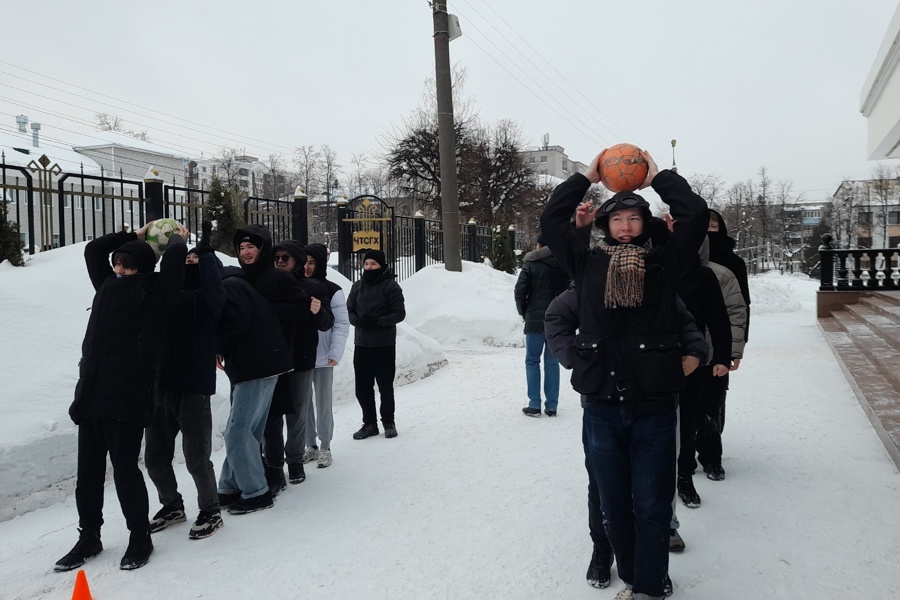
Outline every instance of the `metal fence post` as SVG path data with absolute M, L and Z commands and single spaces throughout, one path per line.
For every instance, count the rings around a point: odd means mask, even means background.
M 166 208 L 164 198 L 164 180 L 160 175 L 158 170 L 151 166 L 148 170 L 144 177 L 146 200 L 146 218 L 147 222 L 166 217 Z
M 819 289 L 823 291 L 832 291 L 835 289 L 834 282 L 834 250 L 831 245 L 832 237 L 830 234 L 824 234 L 821 239 L 822 243 L 818 249 L 820 257 L 820 273 L 821 281 Z
M 304 245 L 309 244 L 308 227 L 308 198 L 301 187 L 297 186 L 293 197 L 292 214 L 292 238 Z
M 348 202 L 346 199 L 342 198 L 337 201 L 337 221 L 338 245 L 338 269 L 345 277 L 350 278 L 350 260 L 352 241 L 349 229 L 344 221 L 346 217 Z
M 515 256 L 516 244 L 516 232 L 515 225 L 511 224 L 508 228 L 508 236 L 509 246 L 514 257 Z
M 468 260 L 472 262 L 479 262 L 478 257 L 477 228 L 477 224 L 473 216 L 467 223 L 468 239 Z
M 419 271 L 425 267 L 426 257 L 425 214 L 420 210 L 415 213 L 414 226 L 414 244 L 415 266 L 415 272 Z

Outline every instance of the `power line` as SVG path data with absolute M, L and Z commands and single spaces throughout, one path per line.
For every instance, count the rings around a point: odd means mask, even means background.
M 596 117 L 593 111 L 588 110 L 567 92 L 555 83 L 549 75 L 545 72 L 514 44 L 488 19 L 474 6 L 466 0 L 462 0 L 517 52 L 546 78 L 552 85 L 573 102 L 583 111 L 591 115 L 594 120 L 611 134 L 618 136 L 618 134 Z M 573 89 L 581 96 L 587 100 L 590 105 L 613 125 L 628 139 L 636 140 L 601 109 L 582 93 L 578 87 L 570 81 L 557 69 L 514 28 L 495 10 L 488 3 L 487 5 L 501 20 L 511 30 L 542 60 Z

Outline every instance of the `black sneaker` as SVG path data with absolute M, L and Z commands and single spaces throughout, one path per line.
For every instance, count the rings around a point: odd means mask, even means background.
M 556 417 L 557 413 L 557 411 L 553 410 L 545 409 L 545 414 L 549 417 Z
M 262 495 L 247 499 L 241 498 L 232 504 L 227 509 L 228 513 L 234 515 L 239 515 L 246 514 L 270 508 L 274 505 L 273 495 L 269 490 L 262 494 Z
M 533 417 L 539 417 L 541 413 L 541 409 L 537 408 L 524 407 L 522 410 L 523 414 Z
M 219 510 L 211 511 L 207 511 L 201 510 L 197 519 L 190 529 L 189 538 L 193 540 L 206 538 L 211 536 L 219 529 L 224 526 L 224 524 Z
M 380 433 L 377 424 L 363 424 L 359 430 L 353 434 L 353 439 L 360 440 L 365 439 L 369 437 L 376 436 Z
M 676 529 L 670 529 L 669 546 L 669 552 L 682 552 L 686 547 L 684 542 L 682 538 Z
M 396 427 L 394 423 L 386 423 L 382 426 L 384 426 L 384 432 L 385 438 L 397 438 L 398 434 Z
M 91 558 L 99 554 L 103 549 L 99 530 L 83 530 L 79 529 L 79 539 L 71 550 L 54 565 L 54 572 L 64 572 L 72 570 L 83 565 L 87 559 Z
M 226 508 L 234 503 L 239 500 L 241 495 L 239 492 L 224 494 L 226 493 L 218 493 L 218 498 L 220 507 Z
M 689 508 L 694 509 L 701 506 L 701 499 L 695 488 L 690 475 L 685 476 L 679 476 L 677 480 L 677 492 L 684 505 Z
M 704 471 L 707 475 L 707 478 L 713 481 L 720 481 L 725 479 L 725 471 L 721 465 L 704 465 Z
M 674 592 L 673 585 L 671 578 L 667 575 L 664 584 L 664 595 L 667 597 L 672 596 Z
M 287 482 L 284 475 L 284 471 L 282 466 L 274 466 L 266 465 L 265 470 L 265 475 L 269 490 L 274 497 L 287 488 Z
M 185 522 L 186 516 L 183 506 L 176 508 L 170 508 L 164 507 L 159 511 L 156 514 L 150 522 L 149 527 L 150 533 L 155 533 L 175 524 Z
M 134 570 L 146 565 L 154 549 L 149 531 L 144 532 L 132 532 L 130 536 L 128 547 L 120 562 L 120 570 Z
M 288 463 L 289 480 L 291 484 L 298 484 L 303 482 L 306 478 L 304 467 L 303 463 Z
M 613 555 L 611 551 L 602 552 L 595 545 L 586 576 L 587 581 L 590 586 L 600 589 L 608 587 L 611 581 L 611 568 L 613 561 Z

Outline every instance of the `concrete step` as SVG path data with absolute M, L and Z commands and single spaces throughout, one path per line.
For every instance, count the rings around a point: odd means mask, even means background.
M 900 307 L 900 291 L 896 290 L 891 290 L 889 291 L 879 291 L 874 293 L 873 296 L 881 299 L 895 306 Z
M 855 318 L 844 314 L 844 320 L 833 317 L 818 318 L 818 324 L 827 342 L 832 349 L 845 376 L 872 425 L 898 469 L 900 469 L 900 390 L 894 377 L 886 377 L 883 371 L 870 360 L 871 353 L 864 352 L 861 346 L 875 338 L 881 339 L 870 330 L 868 334 L 863 333 L 862 341 L 847 331 L 846 326 L 849 321 L 852 330 L 858 330 Z
M 866 325 L 884 341 L 896 350 L 900 352 L 900 307 L 894 307 L 890 305 L 885 305 L 880 308 L 878 306 L 882 302 L 872 298 L 865 298 L 858 304 L 852 304 L 845 307 L 846 312 L 853 316 L 861 323 Z M 897 311 L 896 321 L 890 314 L 890 310 L 885 313 L 882 309 L 893 309 Z M 838 315 L 845 311 L 834 313 Z
M 887 341 L 871 326 L 865 317 L 872 316 L 871 312 L 860 308 L 856 305 L 848 305 L 847 310 L 835 312 L 832 317 L 844 330 L 858 349 L 868 360 L 899 392 L 900 390 L 900 351 Z

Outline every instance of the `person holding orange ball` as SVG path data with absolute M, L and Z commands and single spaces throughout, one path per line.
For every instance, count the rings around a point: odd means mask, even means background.
M 664 597 L 668 566 L 670 526 L 675 485 L 676 406 L 686 378 L 706 357 L 683 354 L 678 335 L 677 282 L 704 241 L 708 220 L 707 202 L 693 192 L 685 179 L 670 170 L 659 171 L 649 152 L 640 151 L 649 168 L 640 189 L 651 186 L 668 206 L 676 223 L 671 238 L 663 245 L 654 246 L 650 236 L 650 204 L 634 191 L 620 191 L 606 202 L 577 216 L 576 223 L 589 218 L 606 234 L 597 247 L 588 248 L 570 221 L 590 186 L 601 181 L 603 152 L 592 161 L 585 174 L 575 174 L 555 189 L 541 217 L 541 231 L 550 249 L 573 277 L 578 297 L 579 323 L 571 381 L 574 389 L 584 396 L 583 433 L 587 464 L 598 484 L 606 531 L 613 549 L 620 578 L 627 584 L 620 597 L 645 600 Z

